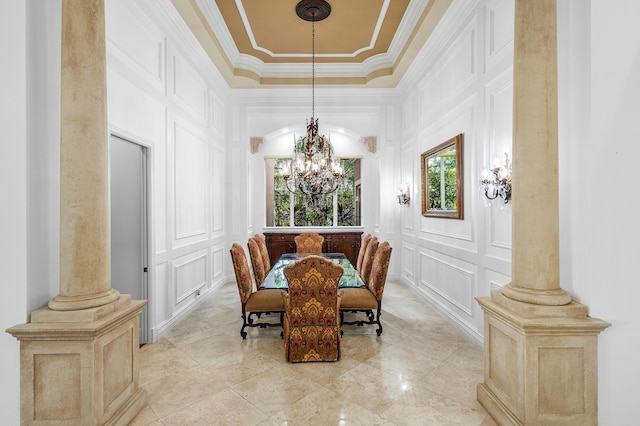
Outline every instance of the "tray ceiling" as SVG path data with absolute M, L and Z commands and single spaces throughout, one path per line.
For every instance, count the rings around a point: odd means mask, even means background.
M 295 10 L 298 0 L 172 0 L 177 10 L 231 87 L 244 87 L 302 85 L 310 85 L 312 70 L 312 23 L 298 17 Z M 315 81 L 317 85 L 384 87 L 395 87 L 419 50 L 440 20 L 451 0 L 328 0 L 331 6 L 331 14 L 325 19 L 315 23 Z

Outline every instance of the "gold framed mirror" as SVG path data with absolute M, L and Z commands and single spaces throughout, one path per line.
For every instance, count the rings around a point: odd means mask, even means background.
M 460 134 L 421 154 L 422 215 L 426 217 L 435 217 L 459 219 L 464 219 L 463 170 L 463 134 Z

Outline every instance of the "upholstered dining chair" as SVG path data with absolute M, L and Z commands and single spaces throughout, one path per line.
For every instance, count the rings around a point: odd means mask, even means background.
M 281 292 L 285 308 L 283 325 L 285 346 L 285 355 L 288 362 L 324 361 L 336 361 L 340 359 L 340 328 L 339 315 L 342 290 L 338 290 L 339 281 L 343 274 L 343 267 L 321 256 L 309 255 L 285 267 L 284 274 L 288 282 L 288 292 Z
M 361 278 L 365 284 L 368 284 L 372 266 L 376 252 L 379 246 L 379 242 L 377 237 L 373 237 L 369 240 L 362 262 L 361 267 L 358 271 Z
M 342 289 L 343 293 L 340 309 L 341 324 L 353 325 L 378 324 L 376 332 L 379 337 L 382 334 L 383 328 L 380 321 L 381 309 L 381 305 L 392 248 L 389 243 L 385 241 L 377 248 L 371 271 L 369 282 L 367 286 L 358 288 L 346 288 Z M 344 312 L 365 312 L 367 320 L 344 321 Z M 372 312 L 376 311 L 375 318 Z
M 242 308 L 242 314 L 243 324 L 239 333 L 244 340 L 247 336 L 246 327 L 258 327 L 263 328 L 275 326 L 282 326 L 282 322 L 284 314 L 284 305 L 280 289 L 253 291 L 251 277 L 245 252 L 241 245 L 234 243 L 230 250 L 232 260 Z M 254 313 L 280 313 L 280 323 L 260 322 L 255 322 L 249 317 Z
M 249 253 L 252 267 L 254 274 L 254 278 L 256 286 L 256 289 L 258 289 L 264 280 L 266 276 L 267 272 L 265 270 L 262 258 L 258 244 L 254 238 L 249 238 L 247 244 L 249 249 Z
M 362 263 L 368 244 L 372 237 L 373 236 L 369 233 L 364 236 L 359 250 L 356 267 L 356 270 L 359 271 L 361 270 Z
M 255 234 L 254 237 L 255 240 L 258 244 L 263 263 L 264 268 L 266 274 L 271 270 L 271 266 L 270 257 L 267 248 L 265 238 L 258 234 Z
M 312 232 L 305 232 L 296 236 L 294 239 L 296 246 L 296 253 L 303 254 L 318 254 L 322 253 L 322 246 L 324 241 L 324 237 L 318 233 Z

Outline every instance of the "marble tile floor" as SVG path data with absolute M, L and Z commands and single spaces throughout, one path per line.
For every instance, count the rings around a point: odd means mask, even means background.
M 286 363 L 279 327 L 249 330 L 246 341 L 239 336 L 241 324 L 240 303 L 235 282 L 227 283 L 214 292 L 156 343 L 144 345 L 140 351 L 140 383 L 147 393 L 147 405 L 130 424 L 137 425 L 473 425 L 493 426 L 497 425 L 476 400 L 476 385 L 483 380 L 483 349 L 467 338 L 402 284 L 390 280 L 385 287 L 382 319 L 384 330 L 381 337 L 376 336 L 375 326 L 343 326 L 341 361 L 333 363 Z

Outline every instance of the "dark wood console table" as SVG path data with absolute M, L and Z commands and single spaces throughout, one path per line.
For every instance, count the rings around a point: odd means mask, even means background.
M 317 232 L 324 237 L 324 239 L 322 251 L 326 253 L 344 253 L 351 263 L 355 267 L 361 244 L 361 231 L 355 232 Z M 264 232 L 265 240 L 271 263 L 273 266 L 283 253 L 295 253 L 296 249 L 294 238 L 302 232 L 289 233 L 271 232 Z

